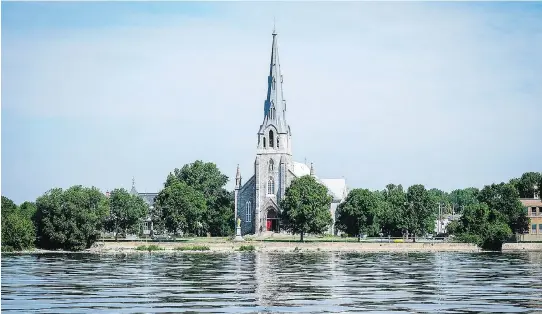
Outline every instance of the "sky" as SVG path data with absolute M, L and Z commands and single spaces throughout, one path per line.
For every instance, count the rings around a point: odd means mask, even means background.
M 273 19 L 276 25 L 285 98 L 288 102 L 287 120 L 292 130 L 294 160 L 313 164 L 319 178 L 346 178 L 349 188 L 383 189 L 386 184 L 420 184 L 445 191 L 506 181 L 528 171 L 542 171 L 542 2 L 529 2 L 193 2 L 2 2 L 1 58 L 1 193 L 17 202 L 32 201 L 53 187 L 65 188 L 78 184 L 109 190 L 120 187 L 130 189 L 133 176 L 140 192 L 159 192 L 169 172 L 197 159 L 214 163 L 231 179 L 226 188 L 232 189 L 237 163 L 245 182 L 252 176 L 257 142 L 257 132 L 262 121 L 271 49 Z

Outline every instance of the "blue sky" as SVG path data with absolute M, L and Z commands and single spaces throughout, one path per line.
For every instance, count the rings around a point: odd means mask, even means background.
M 293 132 L 293 158 L 314 163 L 317 175 L 323 178 L 345 177 L 349 186 L 380 189 L 389 183 L 420 184 L 445 190 L 505 181 L 528 171 L 542 171 L 541 121 L 542 106 L 542 4 L 534 2 L 515 3 L 343 2 L 264 2 L 197 3 L 175 2 L 48 2 L 2 2 L 2 194 L 18 202 L 34 199 L 52 187 L 67 187 L 78 184 L 110 190 L 116 187 L 129 188 L 133 176 L 140 191 L 158 191 L 171 170 L 198 159 L 215 162 L 231 179 L 238 163 L 246 181 L 252 174 L 257 138 L 265 96 L 273 17 L 277 25 L 285 97 L 288 102 L 288 120 Z

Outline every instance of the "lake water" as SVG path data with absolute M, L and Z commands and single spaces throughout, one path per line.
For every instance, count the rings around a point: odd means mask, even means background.
M 3 255 L 1 263 L 1 304 L 3 313 L 134 313 L 213 312 L 245 313 L 262 312 L 321 312 L 408 313 L 433 312 L 445 313 L 520 312 L 533 313 L 542 310 L 542 253 L 492 254 L 431 253 L 421 254 L 283 253 L 222 253 L 158 254 L 141 253 L 129 255 L 53 254 L 31 255 Z

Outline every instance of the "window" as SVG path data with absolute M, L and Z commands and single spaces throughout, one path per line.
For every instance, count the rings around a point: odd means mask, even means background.
M 279 137 L 277 137 L 277 148 L 279 148 Z
M 532 232 L 530 233 L 535 234 L 536 232 L 536 227 L 537 225 L 536 224 L 532 224 Z
M 275 190 L 275 185 L 273 177 L 270 177 L 268 181 L 268 185 L 267 194 L 274 194 Z
M 246 217 L 245 221 L 247 222 L 251 222 L 251 215 L 252 217 L 251 208 L 251 203 L 252 202 L 248 201 L 246 203 Z
M 264 136 L 263 141 L 263 147 L 266 148 L 266 139 Z
M 269 160 L 269 164 L 268 168 L 269 172 L 275 171 L 274 170 L 274 163 L 273 159 L 271 159 Z
M 542 234 L 542 224 L 540 224 L 538 225 L 539 229 L 539 233 Z
M 531 210 L 532 216 L 536 216 L 536 207 L 532 207 Z
M 274 134 L 272 130 L 270 130 L 269 133 L 269 147 L 274 147 Z
M 275 90 L 276 88 L 276 79 L 277 78 L 273 77 L 272 89 Z

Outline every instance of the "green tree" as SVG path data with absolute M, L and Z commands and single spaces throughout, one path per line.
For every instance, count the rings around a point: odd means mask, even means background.
M 217 197 L 213 205 L 208 209 L 207 214 L 207 220 L 209 228 L 209 233 L 213 236 L 225 236 L 233 233 L 233 226 L 232 221 L 234 221 L 234 196 L 233 192 L 226 191 L 225 189 L 221 189 L 220 193 Z
M 479 193 L 479 189 L 473 187 L 469 187 L 469 188 L 453 190 L 450 194 L 450 200 L 452 204 L 455 213 L 461 213 L 462 209 L 468 206 L 478 203 L 477 196 Z
M 463 214 L 459 221 L 458 225 L 454 228 L 454 232 L 458 237 L 460 241 L 473 243 L 478 245 L 485 249 L 500 250 L 502 246 L 502 243 L 512 235 L 512 231 L 505 221 L 505 217 L 498 211 L 494 209 L 490 209 L 486 203 L 477 203 L 465 207 Z
M 163 189 L 158 195 L 156 199 L 155 205 L 162 214 L 162 218 L 166 229 L 170 232 L 177 234 L 181 232 L 189 234 L 198 234 L 200 230 L 207 230 L 208 226 L 205 220 L 207 217 L 207 207 L 204 195 L 184 182 L 177 180 L 173 180 L 170 185 Z
M 1 216 L 2 220 L 9 214 L 17 212 L 17 205 L 10 199 L 4 196 L 2 196 L 1 199 Z
M 433 232 L 435 220 L 435 207 L 437 206 L 423 185 L 414 185 L 408 188 L 407 193 L 406 216 L 405 218 L 408 231 L 414 235 L 413 241 L 416 242 L 416 235 L 421 235 Z
M 233 232 L 234 216 L 234 209 L 233 194 L 225 190 L 224 187 L 228 181 L 228 177 L 220 172 L 220 171 L 214 163 L 198 160 L 190 164 L 185 165 L 180 169 L 174 169 L 173 173 L 169 174 L 165 184 L 166 188 L 178 181 L 185 183 L 203 195 L 206 201 L 207 213 L 201 222 L 205 226 L 203 231 L 208 232 L 214 236 L 220 236 L 227 235 Z
M 222 189 L 228 181 L 228 177 L 220 172 L 220 171 L 214 163 L 208 162 L 206 163 L 200 160 L 198 160 L 193 163 L 185 165 L 180 169 L 174 168 L 173 177 L 185 183 L 189 186 L 202 193 L 206 199 L 210 198 L 215 199 L 220 195 Z M 172 177 L 168 176 L 165 187 L 176 181 Z
M 525 233 L 528 229 L 529 220 L 527 216 L 527 212 L 519 199 L 519 194 L 516 188 L 511 184 L 501 183 L 497 184 L 487 185 L 482 189 L 478 195 L 478 201 L 485 203 L 489 206 L 490 209 L 500 212 L 503 216 L 504 220 L 514 233 Z
M 96 188 L 87 188 L 77 185 L 70 188 L 64 191 L 59 188 L 52 189 L 47 192 L 36 200 L 37 211 L 36 216 L 38 243 L 42 248 L 51 249 L 62 249 L 76 251 L 88 248 L 95 242 L 98 237 L 104 221 L 109 214 L 109 208 L 108 201 L 105 196 Z
M 338 229 L 352 235 L 358 235 L 365 234 L 373 236 L 378 234 L 380 230 L 380 225 L 379 220 L 383 206 L 381 197 L 374 193 L 366 189 L 352 189 L 349 193 L 344 202 L 338 206 L 337 211 L 336 225 Z M 361 236 L 357 239 L 360 240 Z
M 514 179 L 510 180 L 510 184 L 511 184 L 518 190 L 520 198 L 533 198 L 535 194 L 535 186 L 538 186 L 542 179 L 542 173 L 536 172 L 526 172 L 518 179 Z
M 31 218 L 33 217 L 26 212 L 26 204 L 24 208 L 18 207 L 9 199 L 6 197 L 2 196 L 2 202 L 1 241 L 2 249 L 3 251 L 16 250 L 18 251 L 30 248 L 34 246 L 35 238 L 35 228 Z
M 383 232 L 391 236 L 400 236 L 405 232 L 407 227 L 406 218 L 406 207 L 405 205 L 407 200 L 405 191 L 403 189 L 402 185 L 388 184 L 385 190 L 381 192 L 384 201 L 380 219 Z
M 148 212 L 148 206 L 142 198 L 136 195 L 131 195 L 126 189 L 122 188 L 120 189 L 115 189 L 111 192 L 109 200 L 110 210 L 108 229 L 115 232 L 115 240 L 118 240 L 118 234 L 122 232 L 126 233 L 131 232 L 138 232 L 141 220 L 141 219 L 145 217 Z
M 293 233 L 299 233 L 302 242 L 305 233 L 323 234 L 332 223 L 330 210 L 330 206 L 332 199 L 328 194 L 327 188 L 323 185 L 319 183 L 311 176 L 303 176 L 294 179 L 286 190 L 284 199 L 281 202 L 282 211 L 280 216 L 281 220 L 281 225 L 287 230 Z
M 22 215 L 27 218 L 33 220 L 35 217 L 37 211 L 36 204 L 33 202 L 24 201 L 19 207 L 19 209 Z
M 428 193 L 431 198 L 433 203 L 437 204 L 436 211 L 437 214 L 438 212 L 438 204 L 440 203 L 442 207 L 443 212 L 447 210 L 449 208 L 451 208 L 451 203 L 450 194 L 441 190 L 434 188 L 428 190 Z

